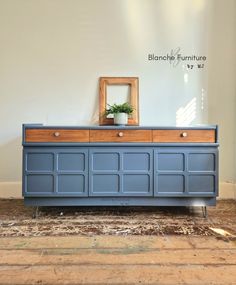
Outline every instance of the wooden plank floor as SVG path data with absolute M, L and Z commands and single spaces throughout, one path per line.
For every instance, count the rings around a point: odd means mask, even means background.
M 236 241 L 232 239 L 218 239 L 214 237 L 172 236 L 93 236 L 89 237 L 77 236 L 57 237 L 14 237 L 0 238 L 0 284 L 125 284 L 210 284 L 236 284 Z

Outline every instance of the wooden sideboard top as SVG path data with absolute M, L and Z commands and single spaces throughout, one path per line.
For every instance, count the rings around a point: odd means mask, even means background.
M 215 143 L 218 141 L 217 126 L 207 125 L 184 127 L 169 127 L 129 126 L 85 126 L 81 127 L 73 126 L 45 126 L 36 124 L 38 125 L 23 125 L 23 142 L 28 143 L 56 143 L 54 142 L 63 143 L 100 143 L 104 142 L 113 143 L 125 142 L 142 143 Z

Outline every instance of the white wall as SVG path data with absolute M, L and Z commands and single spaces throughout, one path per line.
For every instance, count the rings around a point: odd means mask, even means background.
M 226 193 L 222 193 L 227 197 L 233 190 L 235 199 L 236 197 L 236 1 L 232 0 L 227 1 L 215 0 L 209 7 L 210 16 L 208 24 L 209 30 L 209 50 L 208 87 L 208 106 L 209 122 L 219 124 L 220 144 L 220 180 L 221 180 Z
M 208 123 L 208 112 L 210 123 L 221 123 L 221 130 L 226 128 L 221 152 L 223 167 L 220 180 L 233 182 L 236 177 L 230 153 L 236 153 L 234 146 L 236 135 L 235 128 L 232 132 L 227 129 L 228 122 L 233 129 L 232 119 L 236 106 L 232 104 L 235 94 L 235 70 L 226 68 L 221 72 L 222 64 L 226 56 L 227 67 L 230 67 L 228 48 L 232 52 L 236 42 L 230 40 L 236 32 L 232 22 L 235 17 L 234 0 L 223 1 L 203 0 L 44 0 L 38 1 L 24 0 L 0 0 L 0 120 L 2 124 L 0 136 L 0 197 L 4 190 L 9 193 L 18 187 L 21 180 L 21 123 L 30 123 L 82 125 L 98 123 L 98 77 L 103 76 L 138 76 L 140 81 L 140 125 L 175 125 L 177 113 L 179 118 L 188 109 L 192 108 L 189 124 Z M 183 55 L 205 55 L 209 57 L 203 69 L 188 70 L 181 64 L 175 67 L 166 62 L 149 62 L 147 58 L 149 53 L 164 55 L 178 47 Z M 222 54 L 221 65 L 216 68 L 216 58 L 222 48 L 226 50 Z M 225 115 L 217 111 L 227 100 Z M 221 42 L 221 37 L 224 43 L 216 48 L 208 48 L 216 42 Z M 219 35 L 212 27 L 212 21 L 220 30 Z M 221 82 L 221 89 L 214 81 Z M 227 26 L 227 34 L 224 31 L 225 22 Z

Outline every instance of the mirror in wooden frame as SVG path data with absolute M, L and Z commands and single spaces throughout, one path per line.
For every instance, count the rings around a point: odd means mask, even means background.
M 112 85 L 113 86 L 117 85 L 119 86 L 123 86 L 128 85 L 130 92 L 129 96 L 128 94 L 129 101 L 128 103 L 135 109 L 128 119 L 128 125 L 139 125 L 139 100 L 138 95 L 139 97 L 138 88 L 138 77 L 100 77 L 99 88 L 99 125 L 113 125 L 113 118 L 111 118 L 107 117 L 105 113 L 107 106 L 109 100 L 108 99 L 109 94 L 108 93 L 108 86 Z

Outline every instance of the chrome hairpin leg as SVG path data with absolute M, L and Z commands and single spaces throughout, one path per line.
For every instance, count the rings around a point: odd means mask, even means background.
M 206 218 L 208 217 L 207 207 L 206 206 L 202 206 L 202 209 L 203 217 Z
M 33 216 L 34 219 L 37 219 L 39 215 L 39 208 L 37 205 L 34 209 Z

